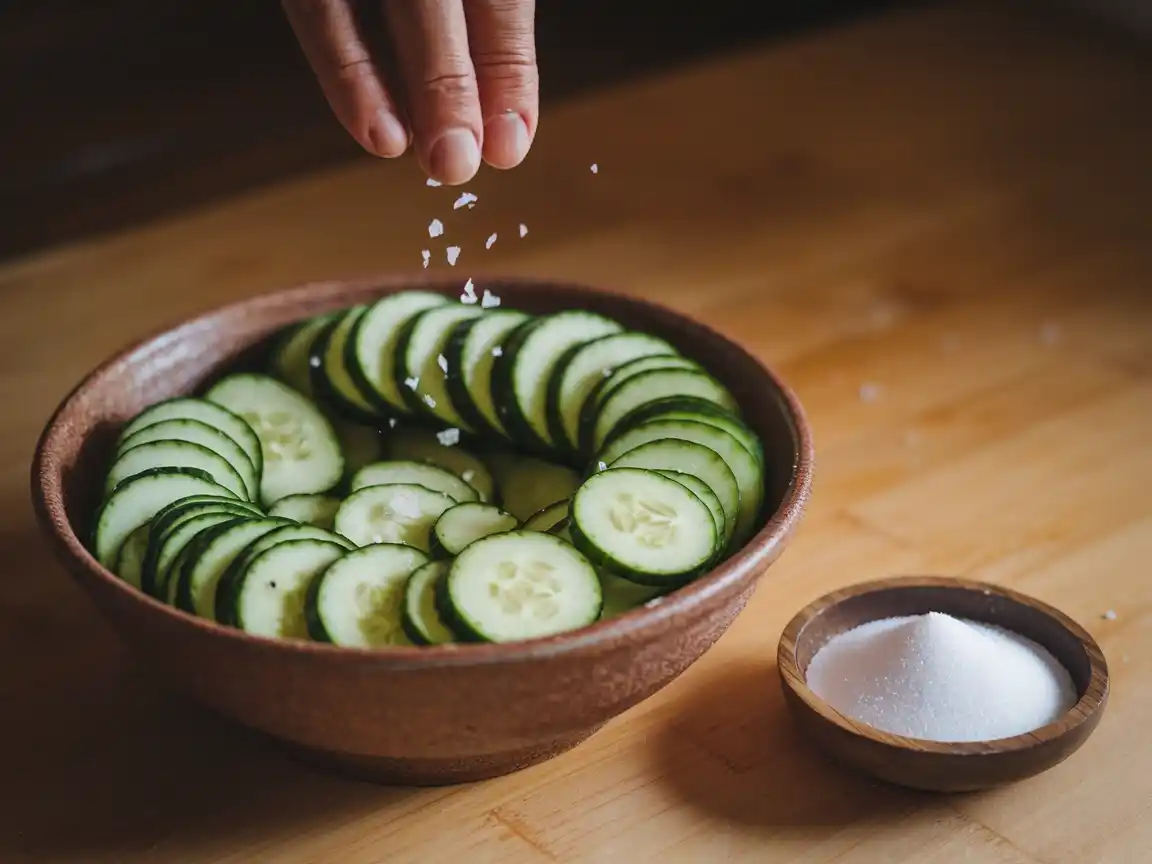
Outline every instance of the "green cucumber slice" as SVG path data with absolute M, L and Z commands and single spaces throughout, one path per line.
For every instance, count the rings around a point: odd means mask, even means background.
M 712 515 L 715 528 L 718 536 L 726 541 L 729 536 L 726 514 L 722 502 L 710 486 L 698 477 L 692 474 L 674 470 L 658 470 L 658 473 L 684 485 L 705 503 Z
M 444 353 L 448 369 L 447 382 L 448 392 L 453 405 L 470 428 L 480 431 L 487 431 L 505 438 L 509 437 L 499 416 L 492 390 L 492 375 L 497 358 L 502 355 L 511 332 L 529 320 L 528 315 L 518 310 L 501 310 L 487 311 L 483 316 L 462 322 L 453 329 Z
M 272 531 L 291 524 L 282 519 L 270 517 L 220 525 L 206 531 L 194 540 L 189 554 L 175 578 L 177 583 L 175 604 L 178 608 L 208 620 L 216 620 L 216 596 L 218 584 L 228 568 L 244 550 L 254 542 Z
M 313 344 L 309 360 L 312 383 L 317 402 L 331 408 L 336 415 L 353 422 L 371 424 L 378 416 L 377 407 L 359 388 L 352 376 L 347 363 L 347 347 L 352 330 L 359 319 L 368 309 L 364 306 L 354 306 L 342 312 L 322 330 Z
M 511 514 L 522 520 L 529 518 L 539 510 L 553 503 L 569 498 L 580 484 L 580 477 L 569 468 L 529 457 L 510 460 L 497 480 L 502 506 Z
M 233 606 L 231 618 L 237 628 L 254 635 L 282 639 L 309 639 L 305 610 L 306 596 L 310 583 L 348 552 L 344 547 L 336 543 L 320 540 L 293 540 L 279 543 L 253 557 L 239 574 L 231 593 Z
M 328 325 L 333 322 L 335 315 L 325 314 L 316 316 L 289 326 L 280 336 L 273 350 L 269 367 L 270 374 L 282 381 L 309 399 L 316 399 L 316 394 L 312 382 L 310 360 L 316 341 Z
M 398 387 L 411 410 L 422 416 L 433 418 L 451 427 L 467 428 L 465 421 L 451 402 L 447 388 L 446 375 L 449 369 L 445 352 L 452 330 L 461 322 L 479 317 L 483 313 L 479 307 L 451 304 L 432 308 L 419 313 L 408 323 L 397 344 L 396 374 L 398 378 Z M 441 357 L 446 368 L 441 368 Z
M 126 582 L 136 588 L 140 590 L 144 559 L 147 551 L 150 524 L 145 524 L 135 530 L 122 545 L 113 568 L 113 572 Z
M 335 514 L 343 500 L 330 495 L 314 494 L 298 494 L 283 497 L 270 509 L 268 515 L 323 528 L 329 530 L 333 528 Z
M 441 443 L 436 434 L 425 430 L 396 430 L 389 440 L 386 449 L 391 460 L 424 462 L 441 467 L 455 474 L 475 489 L 481 501 L 490 502 L 495 499 L 495 484 L 491 473 L 483 461 L 468 450 L 458 445 L 446 445 Z
M 563 499 L 546 506 L 537 511 L 524 521 L 523 528 L 527 530 L 550 532 L 559 525 L 567 521 L 569 513 L 570 499 Z
M 335 530 L 359 547 L 378 543 L 401 543 L 428 552 L 432 527 L 443 512 L 458 503 L 450 495 L 418 485 L 397 483 L 363 488 L 349 495 L 337 512 L 334 524 Z
M 146 427 L 166 420 L 183 419 L 200 421 L 223 432 L 240 445 L 258 473 L 262 471 L 263 456 L 259 440 L 250 425 L 237 414 L 209 400 L 190 397 L 179 397 L 160 402 L 141 412 L 121 432 L 120 442 Z
M 117 449 L 117 457 L 138 445 L 168 440 L 190 442 L 207 448 L 226 460 L 243 479 L 245 490 L 244 497 L 253 501 L 258 499 L 260 478 L 256 468 L 241 446 L 225 433 L 201 421 L 185 419 L 172 419 L 154 423 L 138 430 L 120 442 Z
M 720 428 L 732 435 L 763 465 L 764 460 L 763 445 L 758 436 L 735 414 L 711 401 L 697 397 L 674 396 L 645 403 L 627 414 L 616 426 L 605 442 L 610 443 L 614 437 L 627 430 L 652 420 L 691 420 Z
M 401 621 L 405 632 L 412 643 L 420 645 L 435 645 L 455 642 L 456 636 L 443 622 L 436 607 L 436 596 L 438 584 L 446 578 L 449 566 L 446 561 L 432 561 L 415 570 L 408 578 L 405 588 L 404 608 Z
M 654 586 L 638 584 L 605 571 L 600 571 L 599 575 L 604 599 L 600 619 L 605 620 L 622 614 L 636 608 L 665 593 L 667 589 L 662 586 Z
M 434 525 L 431 537 L 430 546 L 433 557 L 442 558 L 457 556 L 470 544 L 486 536 L 513 530 L 519 526 L 519 519 L 493 505 L 476 502 L 466 502 L 450 508 L 442 513 Z
M 456 502 L 476 501 L 480 498 L 476 490 L 451 471 L 432 464 L 412 461 L 393 460 L 376 463 L 366 466 L 355 474 L 350 483 L 350 491 L 355 492 L 366 487 L 396 484 L 416 484 L 448 495 Z
M 191 442 L 174 440 L 160 440 L 135 445 L 119 454 L 108 471 L 105 483 L 105 495 L 109 494 L 126 479 L 149 470 L 164 468 L 195 468 L 206 472 L 215 482 L 231 491 L 237 497 L 245 500 L 248 492 L 246 481 L 225 458 L 209 448 Z

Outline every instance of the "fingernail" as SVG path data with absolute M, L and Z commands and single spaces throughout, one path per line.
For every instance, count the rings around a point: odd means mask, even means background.
M 462 183 L 471 179 L 477 172 L 480 162 L 479 148 L 475 135 L 468 129 L 458 128 L 446 131 L 432 146 L 429 157 L 429 169 L 433 178 L 451 185 Z
M 377 115 L 369 130 L 369 136 L 375 153 L 383 157 L 390 158 L 402 155 L 408 146 L 409 138 L 407 131 L 394 114 L 387 110 L 381 110 Z
M 526 156 L 529 148 L 529 135 L 527 125 L 518 113 L 510 111 L 490 119 L 485 126 L 485 160 L 494 167 L 505 169 L 514 167 L 520 164 Z

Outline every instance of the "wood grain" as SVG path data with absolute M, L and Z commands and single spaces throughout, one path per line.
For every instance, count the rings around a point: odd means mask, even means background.
M 1144 57 L 1070 27 L 996 4 L 921 11 L 739 57 L 572 104 L 544 119 L 537 150 L 520 170 L 478 178 L 475 210 L 451 211 L 452 189 L 426 189 L 412 164 L 370 164 L 312 175 L 132 232 L 10 263 L 0 270 L 0 498 L 4 511 L 0 641 L 11 661 L 0 666 L 0 758 L 6 782 L 0 825 L 2 862 L 544 862 L 665 861 L 1125 863 L 1147 859 L 1152 846 L 1152 581 L 1146 577 L 1152 546 L 1152 310 L 1149 226 L 1152 70 Z M 117 347 L 181 316 L 251 293 L 311 279 L 418 266 L 421 247 L 445 254 L 425 233 L 435 215 L 463 251 L 456 273 L 520 272 L 606 284 L 668 303 L 733 336 L 783 373 L 804 401 L 814 424 L 818 457 L 814 502 L 798 538 L 724 638 L 683 678 L 559 760 L 498 781 L 446 791 L 390 790 L 314 775 L 229 726 L 143 686 L 119 644 L 36 537 L 27 492 L 28 457 L 48 412 L 80 376 Z M 855 581 L 906 572 L 952 573 L 1017 587 L 1061 609 L 1088 627 L 1109 659 L 1113 694 L 1103 723 L 1075 758 L 1023 785 L 947 799 L 877 787 L 825 761 L 797 736 L 783 709 L 772 657 L 778 634 L 795 611 L 820 594 Z

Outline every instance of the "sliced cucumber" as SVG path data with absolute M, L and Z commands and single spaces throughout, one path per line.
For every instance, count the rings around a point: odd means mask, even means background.
M 542 317 L 520 327 L 511 335 L 507 348 L 493 367 L 493 391 L 497 399 L 497 410 L 504 426 L 513 439 L 535 448 L 555 446 L 547 423 L 547 394 L 550 379 L 559 360 L 572 346 L 623 330 L 620 324 L 605 317 L 585 311 L 570 311 Z
M 103 505 L 95 518 L 92 545 L 94 556 L 104 567 L 111 568 L 125 540 L 140 527 L 148 524 L 160 510 L 178 500 L 197 494 L 208 494 L 236 498 L 233 493 L 213 481 L 207 472 L 193 468 L 166 468 L 149 470 L 128 479 L 118 485 Z
M 431 553 L 438 558 L 458 556 L 464 548 L 483 537 L 516 529 L 519 525 L 519 519 L 493 505 L 476 502 L 459 504 L 444 511 L 434 525 L 430 543 Z
M 705 503 L 712 515 L 718 537 L 726 541 L 730 535 L 727 523 L 727 517 L 722 503 L 719 498 L 709 485 L 695 475 L 679 471 L 658 469 L 659 473 L 685 486 Z
M 113 568 L 113 572 L 126 582 L 135 588 L 140 589 L 144 561 L 148 546 L 149 532 L 149 524 L 144 524 L 135 530 L 122 545 Z
M 569 528 L 573 543 L 588 559 L 610 572 L 637 583 L 658 586 L 678 585 L 701 573 L 713 560 L 720 543 L 710 512 L 705 504 L 686 487 L 653 471 L 633 468 L 611 468 L 587 478 L 573 498 Z
M 268 376 L 252 374 L 234 374 L 223 379 L 208 391 L 207 398 L 236 412 L 255 430 L 264 453 L 264 467 L 261 483 L 261 501 L 267 506 L 288 495 L 327 492 L 339 483 L 344 471 L 344 460 L 332 426 L 312 402 L 282 383 Z
M 623 332 L 605 336 L 571 347 L 558 362 L 549 382 L 547 397 L 547 413 L 551 439 L 555 445 L 574 451 L 578 448 L 580 415 L 584 401 L 597 385 L 623 364 L 644 357 L 658 355 L 676 355 L 675 349 L 663 339 L 643 333 Z
M 216 527 L 197 537 L 192 546 L 192 552 L 177 575 L 176 607 L 208 620 L 216 620 L 216 596 L 218 583 L 228 568 L 250 544 L 272 531 L 290 524 L 281 518 L 255 519 Z
M 627 612 L 665 593 L 666 588 L 662 587 L 638 584 L 601 570 L 599 574 L 604 599 L 600 619 L 605 620 Z
M 548 636 L 589 625 L 598 619 L 602 604 L 601 586 L 595 570 L 586 558 L 571 545 L 551 535 L 526 531 L 515 531 L 490 536 L 471 544 L 453 561 L 446 579 L 441 583 L 438 606 L 444 619 L 461 637 L 472 641 L 507 642 Z
M 263 456 L 260 442 L 251 426 L 240 416 L 226 407 L 205 399 L 186 397 L 179 397 L 160 402 L 141 412 L 122 431 L 120 441 L 124 440 L 145 427 L 168 420 L 183 419 L 199 421 L 219 430 L 234 440 L 241 446 L 258 473 L 262 471 Z
M 252 515 L 243 511 L 224 509 L 216 505 L 204 504 L 182 511 L 170 522 L 163 525 L 153 524 L 142 572 L 141 586 L 143 591 L 159 599 L 165 599 L 168 595 L 168 581 L 173 563 L 180 552 L 202 529 Z
M 336 543 L 320 540 L 293 540 L 279 543 L 252 558 L 238 575 L 231 592 L 232 610 L 230 617 L 235 626 L 251 634 L 274 638 L 307 640 L 309 636 L 305 612 L 305 600 L 309 584 L 348 552 L 344 547 Z
M 437 585 L 448 575 L 449 563 L 444 561 L 433 561 L 422 566 L 409 575 L 406 583 L 402 625 L 407 636 L 414 644 L 425 645 L 447 644 L 455 641 L 455 635 L 442 621 L 436 606 Z
M 335 514 L 343 500 L 330 495 L 314 494 L 297 494 L 281 498 L 268 512 L 269 517 L 277 517 L 332 530 Z
M 497 355 L 501 356 L 510 333 L 528 320 L 528 315 L 519 311 L 502 309 L 488 312 L 481 317 L 461 322 L 453 330 L 444 353 L 448 367 L 447 386 L 452 404 L 470 427 L 478 431 L 483 430 L 507 437 L 503 424 L 499 417 L 492 391 L 492 374 Z
M 396 370 L 402 395 L 414 413 L 434 418 L 450 426 L 467 428 L 467 424 L 452 404 L 447 390 L 446 371 L 440 367 L 440 358 L 444 356 L 451 331 L 460 322 L 481 316 L 482 310 L 477 306 L 452 304 L 431 308 L 419 313 L 408 323 L 398 342 Z
M 568 519 L 570 501 L 566 498 L 546 506 L 537 511 L 524 521 L 523 529 L 544 532 L 548 532 Z
M 312 639 L 347 647 L 366 648 L 410 644 L 402 623 L 406 584 L 410 574 L 429 561 L 425 554 L 409 546 L 394 544 L 378 544 L 349 552 L 333 564 L 311 583 L 305 599 L 305 610 L 308 632 Z
M 271 357 L 270 366 L 271 374 L 308 398 L 313 400 L 316 394 L 312 382 L 310 359 L 317 339 L 334 319 L 334 315 L 327 314 L 316 316 L 288 327 L 278 340 Z
M 495 499 L 495 487 L 491 472 L 481 460 L 468 450 L 457 445 L 447 446 L 441 443 L 434 433 L 424 430 L 397 430 L 389 440 L 386 450 L 392 460 L 408 460 L 429 463 L 451 471 L 475 489 L 481 501 L 489 502 Z
M 309 361 L 313 385 L 318 402 L 328 405 L 340 416 L 353 422 L 369 424 L 378 416 L 379 412 L 375 403 L 360 389 L 349 370 L 347 346 L 353 329 L 358 321 L 367 311 L 367 306 L 356 306 L 348 309 L 327 325 L 314 342 Z
M 693 420 L 723 429 L 734 437 L 762 464 L 764 460 L 763 446 L 758 436 L 735 414 L 711 401 L 697 397 L 675 396 L 644 403 L 621 419 L 604 444 L 610 443 L 612 438 L 624 431 L 652 420 Z
M 738 548 L 754 531 L 763 499 L 763 469 L 753 456 L 729 433 L 717 427 L 691 420 L 654 420 L 621 434 L 598 457 L 598 461 L 614 465 L 618 457 L 643 444 L 662 439 L 678 439 L 703 445 L 721 456 L 731 469 L 739 487 L 740 505 L 733 529 L 732 548 Z M 690 467 L 684 467 L 683 463 L 673 463 L 659 468 L 684 471 L 701 477 L 720 495 L 719 490 L 706 478 Z
M 217 483 L 235 494 L 237 498 L 246 499 L 248 492 L 245 480 L 224 457 L 204 446 L 186 441 L 161 440 L 139 444 L 120 453 L 109 470 L 105 484 L 105 495 L 109 494 L 123 481 L 140 473 L 154 469 L 173 468 L 194 468 L 204 471 Z
M 502 475 L 497 477 L 503 508 L 519 519 L 524 520 L 548 505 L 569 498 L 580 484 L 580 477 L 569 468 L 526 456 L 510 462 Z
M 205 447 L 225 459 L 244 480 L 245 496 L 248 500 L 257 500 L 259 492 L 259 474 L 242 447 L 233 439 L 223 432 L 201 421 L 185 419 L 173 419 L 155 423 L 140 429 L 120 442 L 117 451 L 118 456 L 138 445 L 166 441 L 185 441 Z
M 605 394 L 601 400 L 593 430 L 592 441 L 594 449 L 599 450 L 618 423 L 630 412 L 650 402 L 670 396 L 691 396 L 715 402 L 719 406 L 731 411 L 737 410 L 736 400 L 721 383 L 705 372 L 692 370 L 658 369 L 633 376 Z
M 416 484 L 448 495 L 456 502 L 477 501 L 479 496 L 475 489 L 451 471 L 428 463 L 395 460 L 380 462 L 366 466 L 355 474 L 350 483 L 350 491 L 355 492 L 366 487 L 396 484 Z
M 195 541 L 214 528 L 243 523 L 251 520 L 251 516 L 240 516 L 234 513 L 216 512 L 201 514 L 182 522 L 168 531 L 160 541 L 152 575 L 152 595 L 171 605 L 175 605 L 180 572 Z
M 432 527 L 443 512 L 458 503 L 451 496 L 419 485 L 397 484 L 365 487 L 355 492 L 346 499 L 337 512 L 334 524 L 335 530 L 358 546 L 365 546 L 377 543 L 401 543 L 429 552 Z
M 349 364 L 352 373 L 364 389 L 372 394 L 377 404 L 391 413 L 406 414 L 409 410 L 401 390 L 404 376 L 396 375 L 396 350 L 400 335 L 409 321 L 420 312 L 449 303 L 445 296 L 425 291 L 405 291 L 384 297 L 369 308 L 356 324 L 349 345 L 353 360 Z
M 381 460 L 383 454 L 383 445 L 379 431 L 375 428 L 336 419 L 332 424 L 345 462 L 345 474 L 351 474 L 368 464 Z

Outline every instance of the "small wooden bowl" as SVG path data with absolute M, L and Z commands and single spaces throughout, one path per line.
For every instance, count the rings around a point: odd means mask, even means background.
M 1040 773 L 1062 762 L 1079 748 L 1098 725 L 1107 702 L 1109 686 L 1107 665 L 1099 646 L 1084 629 L 1061 612 L 1033 598 L 996 585 L 958 579 L 935 577 L 903 577 L 858 584 L 824 595 L 800 611 L 785 628 L 778 647 L 778 666 L 785 698 L 803 732 L 834 757 L 881 780 L 908 787 L 941 792 L 973 791 L 1018 781 Z M 886 618 L 922 614 L 932 611 L 997 625 L 1029 638 L 1046 648 L 1069 672 L 1080 696 L 1076 705 L 1057 721 L 1025 734 L 990 741 L 943 743 L 888 734 L 840 714 L 806 687 L 806 672 L 813 657 L 831 638 L 865 623 Z

